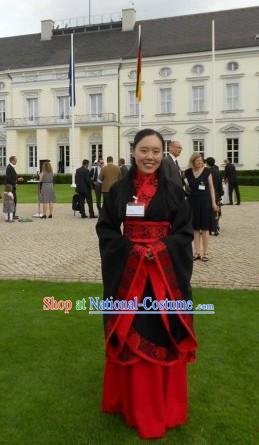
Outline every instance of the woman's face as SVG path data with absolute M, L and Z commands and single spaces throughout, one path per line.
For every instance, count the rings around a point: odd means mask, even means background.
M 204 166 L 204 162 L 202 157 L 198 157 L 200 158 L 196 158 L 193 163 L 194 168 L 198 169 L 203 167 Z
M 150 174 L 155 172 L 159 167 L 161 163 L 163 156 L 163 148 L 162 143 L 159 138 L 155 135 L 151 135 L 143 138 L 140 141 L 133 150 L 133 156 L 135 160 L 137 167 L 142 173 L 146 174 Z

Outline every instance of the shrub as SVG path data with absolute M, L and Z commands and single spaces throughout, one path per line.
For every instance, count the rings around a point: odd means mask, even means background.
M 72 175 L 70 174 L 58 174 L 54 175 L 54 183 L 57 184 L 71 184 L 72 180 Z M 22 181 L 21 183 L 25 184 L 29 181 L 28 180 L 32 179 L 35 175 L 31 174 L 19 174 L 18 177 L 20 177 L 24 179 L 23 183 Z M 1 185 L 5 184 L 5 180 L 6 176 L 4 175 L 0 175 L 0 185 Z

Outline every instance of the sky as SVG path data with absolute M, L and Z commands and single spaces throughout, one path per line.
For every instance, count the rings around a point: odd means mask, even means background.
M 0 37 L 15 35 L 28 34 L 36 33 L 40 32 L 40 19 L 51 19 L 56 22 L 78 17 L 85 17 L 85 23 L 88 23 L 89 7 L 89 1 L 91 10 L 92 21 L 99 21 L 101 14 L 120 14 L 122 9 L 134 5 L 137 15 L 137 20 L 164 17 L 197 13 L 228 9 L 232 9 L 253 6 L 259 6 L 259 0 L 215 0 L 211 1 L 205 0 L 138 0 L 132 1 L 124 0 L 51 0 L 0 0 Z

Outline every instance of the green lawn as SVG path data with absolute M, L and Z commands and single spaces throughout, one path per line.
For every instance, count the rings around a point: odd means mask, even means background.
M 241 201 L 245 202 L 258 201 L 259 201 L 259 186 L 240 186 Z
M 102 373 L 104 354 L 102 320 L 100 316 L 88 315 L 86 311 L 79 312 L 74 309 L 68 314 L 42 311 L 42 301 L 44 296 L 53 296 L 57 299 L 70 299 L 74 302 L 78 299 L 101 295 L 101 285 L 15 281 L 0 281 L 1 365 L 0 372 L 1 416 L 0 445 L 135 445 L 144 443 L 136 435 L 135 431 L 126 427 L 119 415 L 106 415 L 100 412 Z M 168 432 L 165 439 L 146 442 L 151 444 L 208 445 L 255 445 L 259 443 L 259 382 L 258 325 L 259 291 L 243 291 L 194 289 L 195 303 L 214 303 L 216 315 L 196 315 L 195 322 L 199 344 L 198 363 L 189 366 L 190 398 L 190 419 L 188 424 Z
M 37 197 L 37 185 L 33 184 L 27 184 L 23 185 L 18 185 L 17 187 L 18 201 L 21 203 L 36 203 L 38 198 Z M 72 196 L 75 191 L 76 190 L 67 184 L 56 184 L 55 188 L 57 203 L 71 203 Z M 251 202 L 252 201 L 259 201 L 259 186 L 240 186 L 241 197 L 241 201 L 245 202 L 247 201 Z M 3 191 L 3 186 L 1 186 L 0 191 Z M 95 196 L 93 192 L 93 198 L 95 201 Z
M 17 185 L 17 194 L 19 203 L 34 203 L 38 202 L 38 185 L 34 184 L 27 184 L 23 185 Z M 73 188 L 67 184 L 57 184 L 53 187 L 55 188 L 56 198 L 57 203 L 71 203 L 72 197 L 75 192 L 75 188 Z M 2 185 L 1 191 L 4 189 Z

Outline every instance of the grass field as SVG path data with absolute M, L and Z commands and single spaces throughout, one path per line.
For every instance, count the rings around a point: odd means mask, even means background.
M 70 299 L 74 302 L 88 296 L 101 296 L 101 285 L 15 281 L 0 281 L 1 364 L 0 373 L 0 386 L 1 392 L 0 415 L 1 420 L 0 445 L 136 445 L 144 443 L 136 435 L 135 431 L 126 427 L 119 415 L 105 415 L 100 412 L 102 373 L 104 354 L 102 320 L 100 316 L 88 315 L 87 311 L 77 311 L 73 308 L 70 314 L 42 311 L 43 296 L 53 296 L 57 299 Z M 255 445 L 259 443 L 259 382 L 258 323 L 259 291 L 243 291 L 194 289 L 194 302 L 215 304 L 216 315 L 196 315 L 195 324 L 199 343 L 198 362 L 189 366 L 190 400 L 190 419 L 186 425 L 168 432 L 164 439 L 146 442 L 150 444 L 209 445 Z
M 21 203 L 36 203 L 38 198 L 37 197 L 37 185 L 33 184 L 27 184 L 23 185 L 18 185 L 17 187 L 18 201 Z M 57 203 L 71 203 L 72 196 L 75 190 L 74 188 L 67 184 L 55 184 L 56 199 Z M 246 202 L 259 201 L 259 186 L 240 186 L 241 200 L 242 202 Z M 3 186 L 0 187 L 0 192 L 4 191 L 3 190 Z M 95 196 L 93 192 L 93 198 L 95 201 Z
M 259 201 L 259 186 L 240 186 L 241 201 L 246 202 Z

